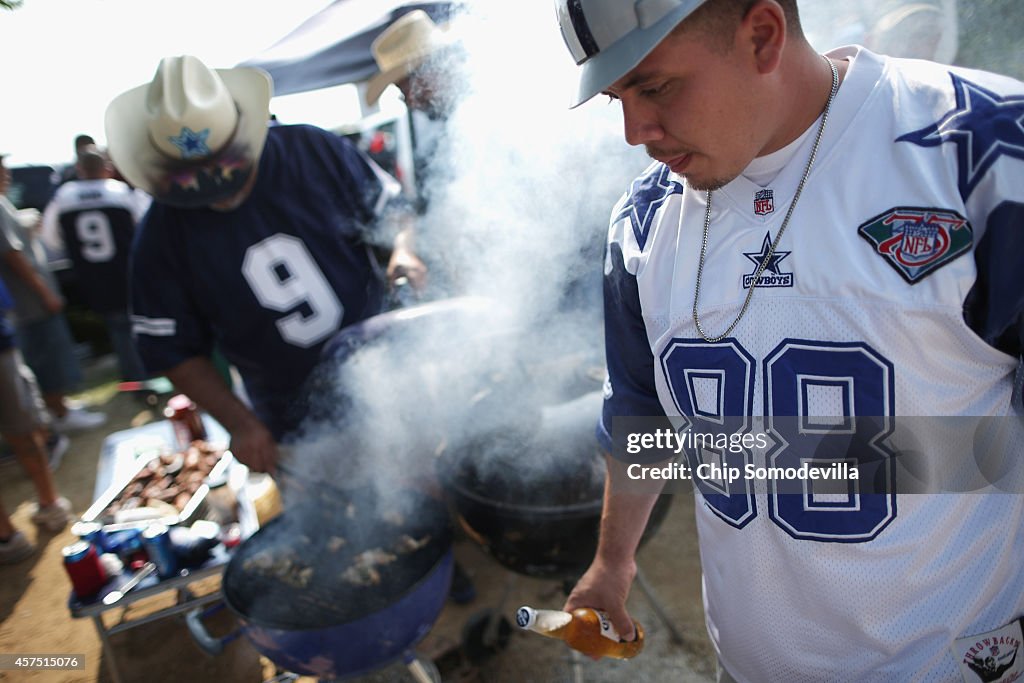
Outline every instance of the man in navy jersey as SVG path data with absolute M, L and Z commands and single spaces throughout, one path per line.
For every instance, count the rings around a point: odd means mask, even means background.
M 142 223 L 133 248 L 131 272 L 133 329 L 147 370 L 164 374 L 214 416 L 230 432 L 232 453 L 255 471 L 273 471 L 278 456 L 277 443 L 302 420 L 296 409 L 303 384 L 318 360 L 320 349 L 338 330 L 380 312 L 386 285 L 370 244 L 371 232 L 391 209 L 400 187 L 349 143 L 311 125 L 267 127 L 272 86 L 269 76 L 258 69 L 211 70 L 193 56 L 163 58 L 152 82 L 119 95 L 107 108 L 106 125 L 110 156 L 127 181 L 151 195 L 155 201 Z M 422 264 L 411 250 L 406 230 L 394 236 L 387 277 L 407 276 L 416 286 L 426 277 Z M 207 358 L 215 343 L 241 374 L 251 409 L 231 392 Z
M 597 555 L 565 605 L 601 607 L 622 637 L 634 635 L 625 604 L 636 569 L 634 553 L 657 493 L 628 486 L 643 470 L 625 463 L 623 418 L 655 417 L 682 441 L 676 472 L 695 489 L 706 620 L 724 681 L 996 681 L 1006 683 L 1024 676 L 1024 489 L 1020 486 L 1021 408 L 1015 377 L 1024 377 L 1024 300 L 1020 240 L 1024 216 L 1024 84 L 1003 76 L 929 62 L 882 57 L 856 45 L 818 54 L 803 36 L 795 0 L 555 0 L 561 32 L 581 72 L 574 105 L 602 92 L 622 107 L 626 142 L 644 146 L 654 162 L 637 178 L 611 213 L 605 260 L 605 336 L 609 374 L 599 435 L 613 456 Z M 867 473 L 832 483 L 794 474 L 811 466 Z
M 136 226 L 148 207 L 150 200 L 145 194 L 111 178 L 109 163 L 99 151 L 94 148 L 81 151 L 76 165 L 77 177 L 61 185 L 43 213 L 43 238 L 52 244 L 62 244 L 73 264 L 79 286 L 89 306 L 103 318 L 116 354 L 122 379 L 128 381 L 143 380 L 146 375 L 134 344 L 128 314 L 128 258 Z

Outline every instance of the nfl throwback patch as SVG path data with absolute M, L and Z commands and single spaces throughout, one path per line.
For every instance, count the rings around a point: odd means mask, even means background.
M 910 284 L 914 284 L 944 265 L 970 250 L 973 242 L 973 231 L 968 221 L 954 211 L 931 208 L 895 207 L 871 219 L 859 226 L 858 231 L 895 270 Z
M 956 640 L 952 648 L 953 654 L 959 665 L 965 683 L 1011 683 L 1024 677 L 1024 653 L 1020 652 L 1023 637 L 1021 620 L 1016 620 L 1000 628 L 989 632 Z

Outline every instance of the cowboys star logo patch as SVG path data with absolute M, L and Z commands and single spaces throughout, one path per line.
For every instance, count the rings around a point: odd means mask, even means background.
M 755 193 L 754 198 L 754 213 L 757 215 L 766 215 L 775 212 L 773 194 L 773 190 L 769 189 L 763 189 Z
M 782 251 L 777 249 L 771 254 L 772 239 L 769 231 L 764 238 L 759 252 L 744 252 L 744 256 L 754 264 L 754 269 L 750 273 L 743 275 L 742 283 L 743 289 L 748 289 L 752 286 L 755 277 L 762 263 L 768 260 L 763 271 L 757 281 L 756 286 L 760 288 L 783 287 L 794 287 L 794 277 L 792 272 L 786 272 L 780 267 L 780 263 L 790 255 L 792 251 Z
M 973 241 L 973 229 L 964 217 L 951 210 L 924 208 L 896 207 L 867 221 L 858 228 L 859 234 L 872 244 L 878 253 L 910 284 L 914 284 L 971 249 Z

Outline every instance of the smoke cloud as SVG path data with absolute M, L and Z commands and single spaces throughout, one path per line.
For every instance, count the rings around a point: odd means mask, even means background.
M 427 213 L 419 219 L 419 249 L 432 267 L 432 304 L 384 315 L 383 330 L 369 341 L 342 330 L 342 342 L 317 376 L 314 405 L 295 445 L 295 462 L 313 479 L 351 487 L 373 482 L 387 489 L 420 477 L 430 479 L 436 457 L 471 448 L 481 469 L 493 454 L 496 468 L 509 469 L 512 459 L 519 475 L 533 464 L 544 472 L 565 457 L 577 457 L 587 469 L 596 452 L 594 429 L 599 412 L 604 360 L 601 315 L 602 256 L 609 215 L 614 202 L 649 162 L 642 150 L 629 148 L 622 138 L 620 108 L 597 100 L 571 112 L 567 105 L 578 73 L 561 40 L 553 9 L 546 3 L 486 2 L 472 2 L 450 25 L 465 51 L 449 64 L 432 65 L 440 73 L 450 73 L 454 105 L 432 159 Z M 554 431 L 575 436 L 577 455 L 571 454 L 572 445 L 555 438 Z

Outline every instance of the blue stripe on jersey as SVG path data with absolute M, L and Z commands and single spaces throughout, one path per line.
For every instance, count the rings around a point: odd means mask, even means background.
M 7 288 L 2 279 L 0 279 L 0 311 L 8 311 L 12 309 L 14 305 L 13 300 Z
M 1020 357 L 1024 348 L 1024 285 L 1021 280 L 1024 269 L 1024 203 L 1005 201 L 989 214 L 984 235 L 975 248 L 975 259 L 977 266 L 977 279 L 964 301 L 964 319 L 968 326 L 990 345 L 1008 354 Z
M 13 307 L 13 301 L 2 279 L 0 279 L 0 352 L 6 351 L 14 346 L 14 325 L 7 314 Z
M 173 331 L 173 335 L 140 333 L 137 338 L 140 355 L 150 372 L 165 371 L 192 357 L 208 355 L 215 342 L 241 373 L 257 414 L 278 437 L 290 426 L 282 418 L 318 359 L 321 346 L 338 330 L 381 311 L 384 287 L 363 239 L 375 222 L 378 201 L 384 189 L 364 156 L 350 142 L 312 126 L 278 126 L 270 128 L 252 195 L 235 210 L 223 213 L 207 209 L 176 209 L 155 203 L 141 224 L 133 247 L 131 285 L 132 313 Z M 331 306 L 314 306 L 325 301 Z
M 664 416 L 665 412 L 658 398 L 655 385 L 654 360 L 643 319 L 636 277 L 626 270 L 621 246 L 614 242 L 609 245 L 610 271 L 604 279 L 605 340 L 610 389 L 606 388 L 601 420 L 597 429 L 597 437 L 603 448 L 610 452 L 612 420 L 613 416 Z

